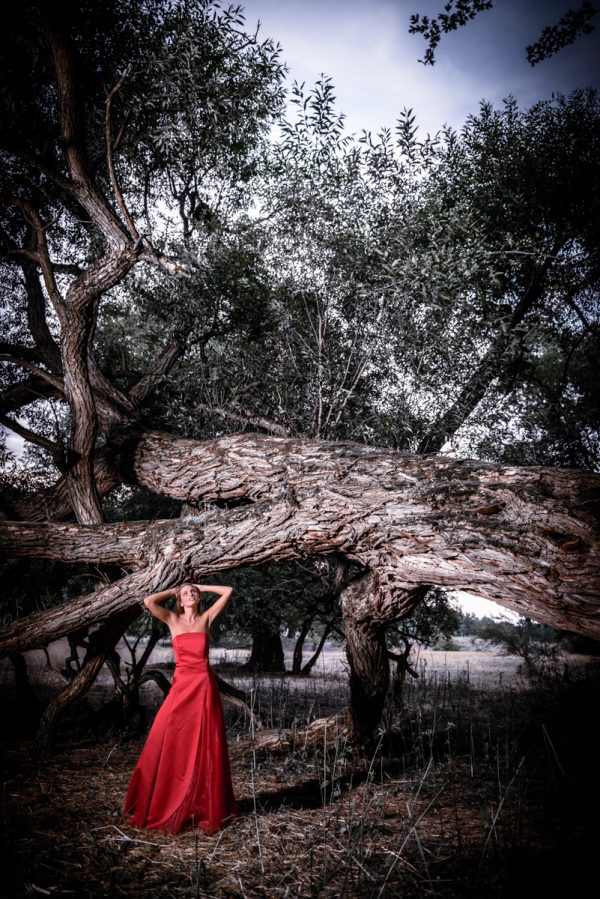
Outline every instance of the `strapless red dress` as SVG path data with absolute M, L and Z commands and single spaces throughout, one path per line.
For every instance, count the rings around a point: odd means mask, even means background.
M 210 667 L 208 657 L 209 639 L 206 633 L 193 632 L 176 635 L 173 640 L 176 666 L 171 689 L 157 714 L 131 779 L 124 808 L 129 823 L 141 828 L 158 829 L 176 833 L 187 826 L 198 827 L 208 833 L 216 831 L 236 815 L 223 715 L 216 679 Z

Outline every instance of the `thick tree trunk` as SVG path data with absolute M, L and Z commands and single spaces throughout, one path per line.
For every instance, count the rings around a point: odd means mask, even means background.
M 267 627 L 258 627 L 253 630 L 252 636 L 253 642 L 250 656 L 243 667 L 251 671 L 260 672 L 271 672 L 280 673 L 285 672 L 284 655 L 281 637 L 279 630 Z
M 19 725 L 24 725 L 26 730 L 35 730 L 44 705 L 36 695 L 29 681 L 26 661 L 20 653 L 12 653 L 10 659 L 13 665 L 15 678 L 15 691 L 17 700 L 19 704 Z
M 353 623 L 346 626 L 346 651 L 350 669 L 350 738 L 352 742 L 361 745 L 367 745 L 371 742 L 374 730 L 380 722 L 389 684 L 389 665 L 383 628 L 366 623 Z
M 350 714 L 349 735 L 352 742 L 359 745 L 370 745 L 374 731 L 380 721 L 390 681 L 389 661 L 385 638 L 385 630 L 393 621 L 406 616 L 422 599 L 426 592 L 426 587 L 405 591 L 402 603 L 395 607 L 385 600 L 386 585 L 375 572 L 369 572 L 350 583 L 341 594 L 340 600 L 345 628 L 347 656 L 350 668 Z
M 24 618 L 0 628 L 0 653 L 40 647 L 74 629 L 107 619 L 113 612 L 139 602 L 145 593 L 170 586 L 188 577 L 204 577 L 240 566 L 327 555 L 344 556 L 375 572 L 385 589 L 367 614 L 375 619 L 384 612 L 400 616 L 407 590 L 431 584 L 466 590 L 549 624 L 597 638 L 600 634 L 600 542 L 597 514 L 600 492 L 600 475 L 575 470 L 500 466 L 471 460 L 410 456 L 355 444 L 286 440 L 256 435 L 235 435 L 208 442 L 182 440 L 162 434 L 142 435 L 133 449 L 132 473 L 146 486 L 182 500 L 241 500 L 239 509 L 208 508 L 199 516 L 177 520 L 98 525 L 0 523 L 0 546 L 8 555 L 123 564 L 140 569 L 114 585 L 60 607 Z

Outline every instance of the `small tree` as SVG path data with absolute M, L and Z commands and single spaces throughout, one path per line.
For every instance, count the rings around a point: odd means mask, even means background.
M 534 622 L 530 618 L 522 617 L 515 623 L 503 618 L 496 619 L 485 617 L 479 621 L 475 629 L 476 636 L 480 639 L 499 646 L 504 654 L 518 656 L 522 661 L 521 668 L 530 680 L 539 677 L 551 667 L 556 666 L 560 652 L 560 633 L 552 627 Z

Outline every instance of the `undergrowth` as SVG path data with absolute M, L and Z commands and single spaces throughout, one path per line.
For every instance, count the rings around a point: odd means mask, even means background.
M 233 776 L 241 814 L 237 821 L 215 837 L 189 831 L 176 836 L 135 830 L 122 824 L 121 802 L 142 741 L 124 742 L 114 735 L 100 741 L 85 733 L 63 737 L 53 751 L 41 757 L 31 740 L 6 740 L 2 822 L 6 856 L 5 895 L 284 897 L 512 897 L 556 896 L 579 891 L 593 870 L 596 831 L 591 822 L 599 795 L 596 768 L 600 674 L 595 666 L 550 673 L 530 684 L 500 684 L 495 690 L 479 690 L 467 673 L 455 677 L 425 670 L 406 685 L 401 706 L 389 702 L 373 749 L 367 754 L 354 751 L 345 738 L 324 731 L 319 745 L 306 749 L 301 738 L 304 725 L 345 705 L 347 687 L 344 678 L 227 677 L 252 693 L 254 706 L 269 728 L 292 729 L 298 736 L 286 754 L 251 751 L 233 761 Z M 252 718 L 228 709 L 230 746 L 251 736 Z

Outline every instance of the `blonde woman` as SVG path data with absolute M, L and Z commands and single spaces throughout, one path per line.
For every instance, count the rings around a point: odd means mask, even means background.
M 171 689 L 155 719 L 133 774 L 125 802 L 125 812 L 130 823 L 139 827 L 177 832 L 187 826 L 198 827 L 209 833 L 219 829 L 236 815 L 223 715 L 216 680 L 208 661 L 210 626 L 230 601 L 232 587 L 185 583 L 176 588 L 149 595 L 142 601 L 150 613 L 166 623 L 172 635 L 176 666 Z M 202 595 L 217 594 L 217 599 L 203 610 Z M 175 612 L 167 610 L 162 603 L 175 596 Z

